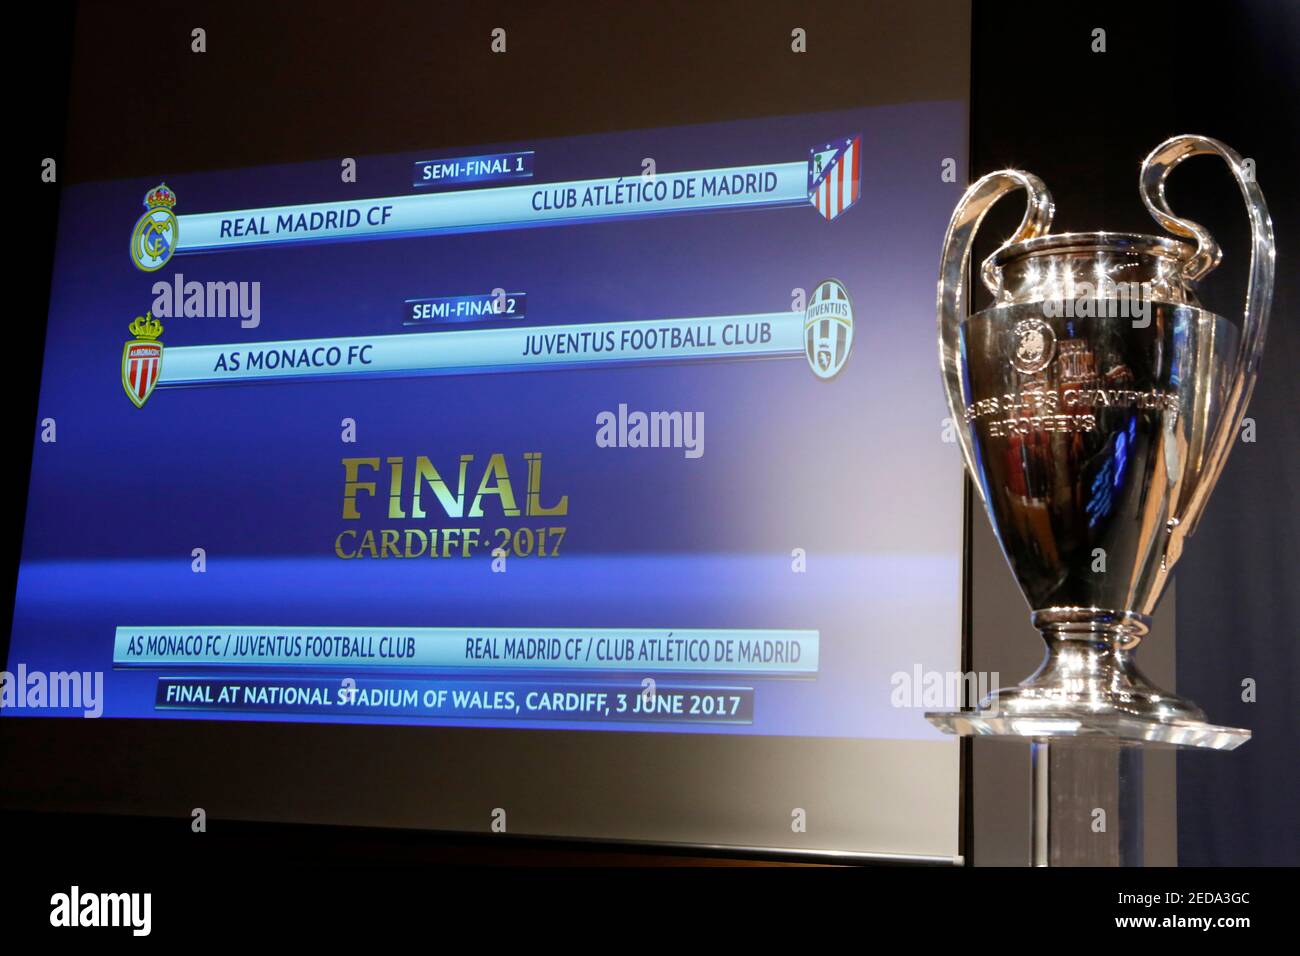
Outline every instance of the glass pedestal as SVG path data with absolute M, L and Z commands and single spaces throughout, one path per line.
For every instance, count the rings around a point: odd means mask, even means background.
M 1251 731 L 1188 720 L 1159 721 L 1116 715 L 1065 714 L 1027 716 L 991 711 L 949 711 L 926 713 L 927 720 L 943 731 L 953 735 L 990 737 L 1030 742 L 1032 759 L 1031 865 L 1038 866 L 1142 866 L 1144 858 L 1143 823 L 1143 754 L 1149 748 L 1232 750 L 1249 740 Z

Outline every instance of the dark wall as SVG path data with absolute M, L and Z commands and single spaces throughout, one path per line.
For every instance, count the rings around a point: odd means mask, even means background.
M 9 129 L 20 131 L 18 148 L 9 151 L 16 166 L 11 171 L 18 217 L 22 223 L 20 253 L 8 259 L 17 276 L 8 289 L 12 321 L 6 325 L 6 344 L 17 361 L 8 362 L 4 398 L 9 415 L 19 424 L 6 469 L 12 504 L 0 514 L 0 616 L 0 661 L 7 661 L 9 633 L 26 512 L 26 496 L 30 474 L 30 445 L 38 428 L 38 403 L 61 186 L 66 169 L 65 135 L 68 122 L 69 81 L 75 11 L 74 3 L 54 0 L 30 10 L 24 33 L 41 37 L 41 69 L 28 76 L 29 85 L 7 104 Z M 45 159 L 55 159 L 57 177 L 52 183 L 41 180 Z
M 1227 3 L 1010 3 L 976 1 L 973 22 L 972 174 L 1014 165 L 1042 177 L 1057 200 L 1056 231 L 1100 229 L 1160 233 L 1137 195 L 1138 164 L 1152 147 L 1169 136 L 1187 132 L 1214 136 L 1256 161 L 1257 180 L 1270 205 L 1278 248 L 1277 288 L 1259 381 L 1247 415 L 1256 422 L 1256 442 L 1237 442 L 1207 511 L 1176 570 L 1177 692 L 1198 702 L 1214 722 L 1253 729 L 1254 739 L 1232 754 L 1187 752 L 1178 755 L 1179 860 L 1181 864 L 1300 864 L 1294 809 L 1300 805 L 1300 769 L 1295 758 L 1300 720 L 1300 455 L 1300 314 L 1300 217 L 1297 213 L 1296 120 L 1300 112 L 1300 5 L 1280 0 Z M 1221 162 L 1201 157 L 1178 168 L 1167 190 L 1174 211 L 1209 227 L 1225 250 L 1224 264 L 1202 284 L 1202 303 L 1224 316 L 1240 317 L 1249 259 L 1249 235 L 1239 190 Z M 999 209 L 984 227 L 989 244 L 1015 227 L 1023 208 Z M 1242 702 L 1242 681 L 1257 681 L 1257 702 Z M 1106 30 L 1106 52 L 1092 52 L 1093 29 Z

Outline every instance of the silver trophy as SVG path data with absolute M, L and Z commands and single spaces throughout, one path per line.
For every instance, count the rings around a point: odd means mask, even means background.
M 1184 134 L 1156 146 L 1141 165 L 1140 194 L 1151 215 L 1175 238 L 1108 232 L 1049 234 L 1054 205 L 1044 182 L 1029 173 L 1007 169 L 984 176 L 968 189 L 955 209 L 945 240 L 938 291 L 939 350 L 944 386 L 965 462 L 1048 649 L 1040 668 L 1020 685 L 992 692 L 976 710 L 927 714 L 931 722 L 950 733 L 1044 738 L 1089 737 L 1231 750 L 1249 738 L 1249 730 L 1210 725 L 1198 706 L 1151 684 L 1133 660 L 1165 584 L 1225 465 L 1254 385 L 1268 318 L 1274 275 L 1274 238 L 1264 198 L 1240 156 L 1220 141 Z M 1221 251 L 1203 226 L 1173 214 L 1165 198 L 1165 179 L 1185 158 L 1209 153 L 1225 160 L 1244 195 L 1253 238 L 1244 316 L 1238 323 L 1207 311 L 1196 300 L 1195 285 L 1221 261 Z M 991 205 L 1017 188 L 1028 193 L 1028 208 L 1017 230 L 979 269 L 994 303 L 968 317 L 963 286 L 975 233 Z

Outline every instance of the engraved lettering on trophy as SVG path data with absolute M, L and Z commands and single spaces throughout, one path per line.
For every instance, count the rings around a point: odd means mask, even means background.
M 1094 414 L 1060 414 L 1054 415 L 1023 417 L 1013 417 L 991 422 L 987 425 L 987 432 L 990 437 L 1002 437 L 1014 434 L 1029 435 L 1038 432 L 1062 433 L 1088 432 L 1097 430 L 1097 424 Z
M 1041 388 L 1019 392 L 1007 393 L 1001 396 L 978 400 L 966 406 L 964 413 L 965 420 L 969 423 L 979 418 L 1002 413 L 1012 414 L 1022 411 L 1030 415 L 1056 412 L 1058 405 L 1058 394 Z
M 1107 389 L 1103 388 L 1087 389 L 1068 388 L 1062 392 L 1062 402 L 1067 407 L 1126 407 L 1177 413 L 1179 401 L 1177 393 L 1156 390 L 1140 391 L 1129 389 Z

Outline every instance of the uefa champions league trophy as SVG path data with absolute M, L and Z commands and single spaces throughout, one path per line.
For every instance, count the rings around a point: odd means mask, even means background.
M 1274 238 L 1265 200 L 1239 155 L 1220 141 L 1184 134 L 1156 146 L 1140 167 L 1140 196 L 1157 223 L 1178 239 L 1125 233 L 1049 233 L 1055 206 L 1043 182 L 1029 173 L 1008 169 L 983 176 L 968 189 L 955 209 L 945 240 L 938 289 L 939 353 L 947 399 L 967 467 L 1048 649 L 1040 668 L 1020 685 L 992 692 L 976 710 L 926 714 L 931 723 L 952 734 L 1048 739 L 1083 738 L 1229 750 L 1249 739 L 1249 730 L 1211 725 L 1197 705 L 1152 685 L 1133 661 L 1161 592 L 1224 467 L 1252 391 L 1265 334 L 1274 277 Z M 1195 285 L 1221 261 L 1221 251 L 1203 226 L 1173 214 L 1165 198 L 1165 179 L 1184 159 L 1215 154 L 1227 163 L 1245 198 L 1253 244 L 1244 314 L 1239 324 L 1205 310 L 1196 300 Z M 1028 209 L 1015 233 L 981 265 L 980 276 L 994 298 L 991 306 L 967 317 L 963 285 L 975 233 L 991 205 L 1018 188 L 1028 193 Z

